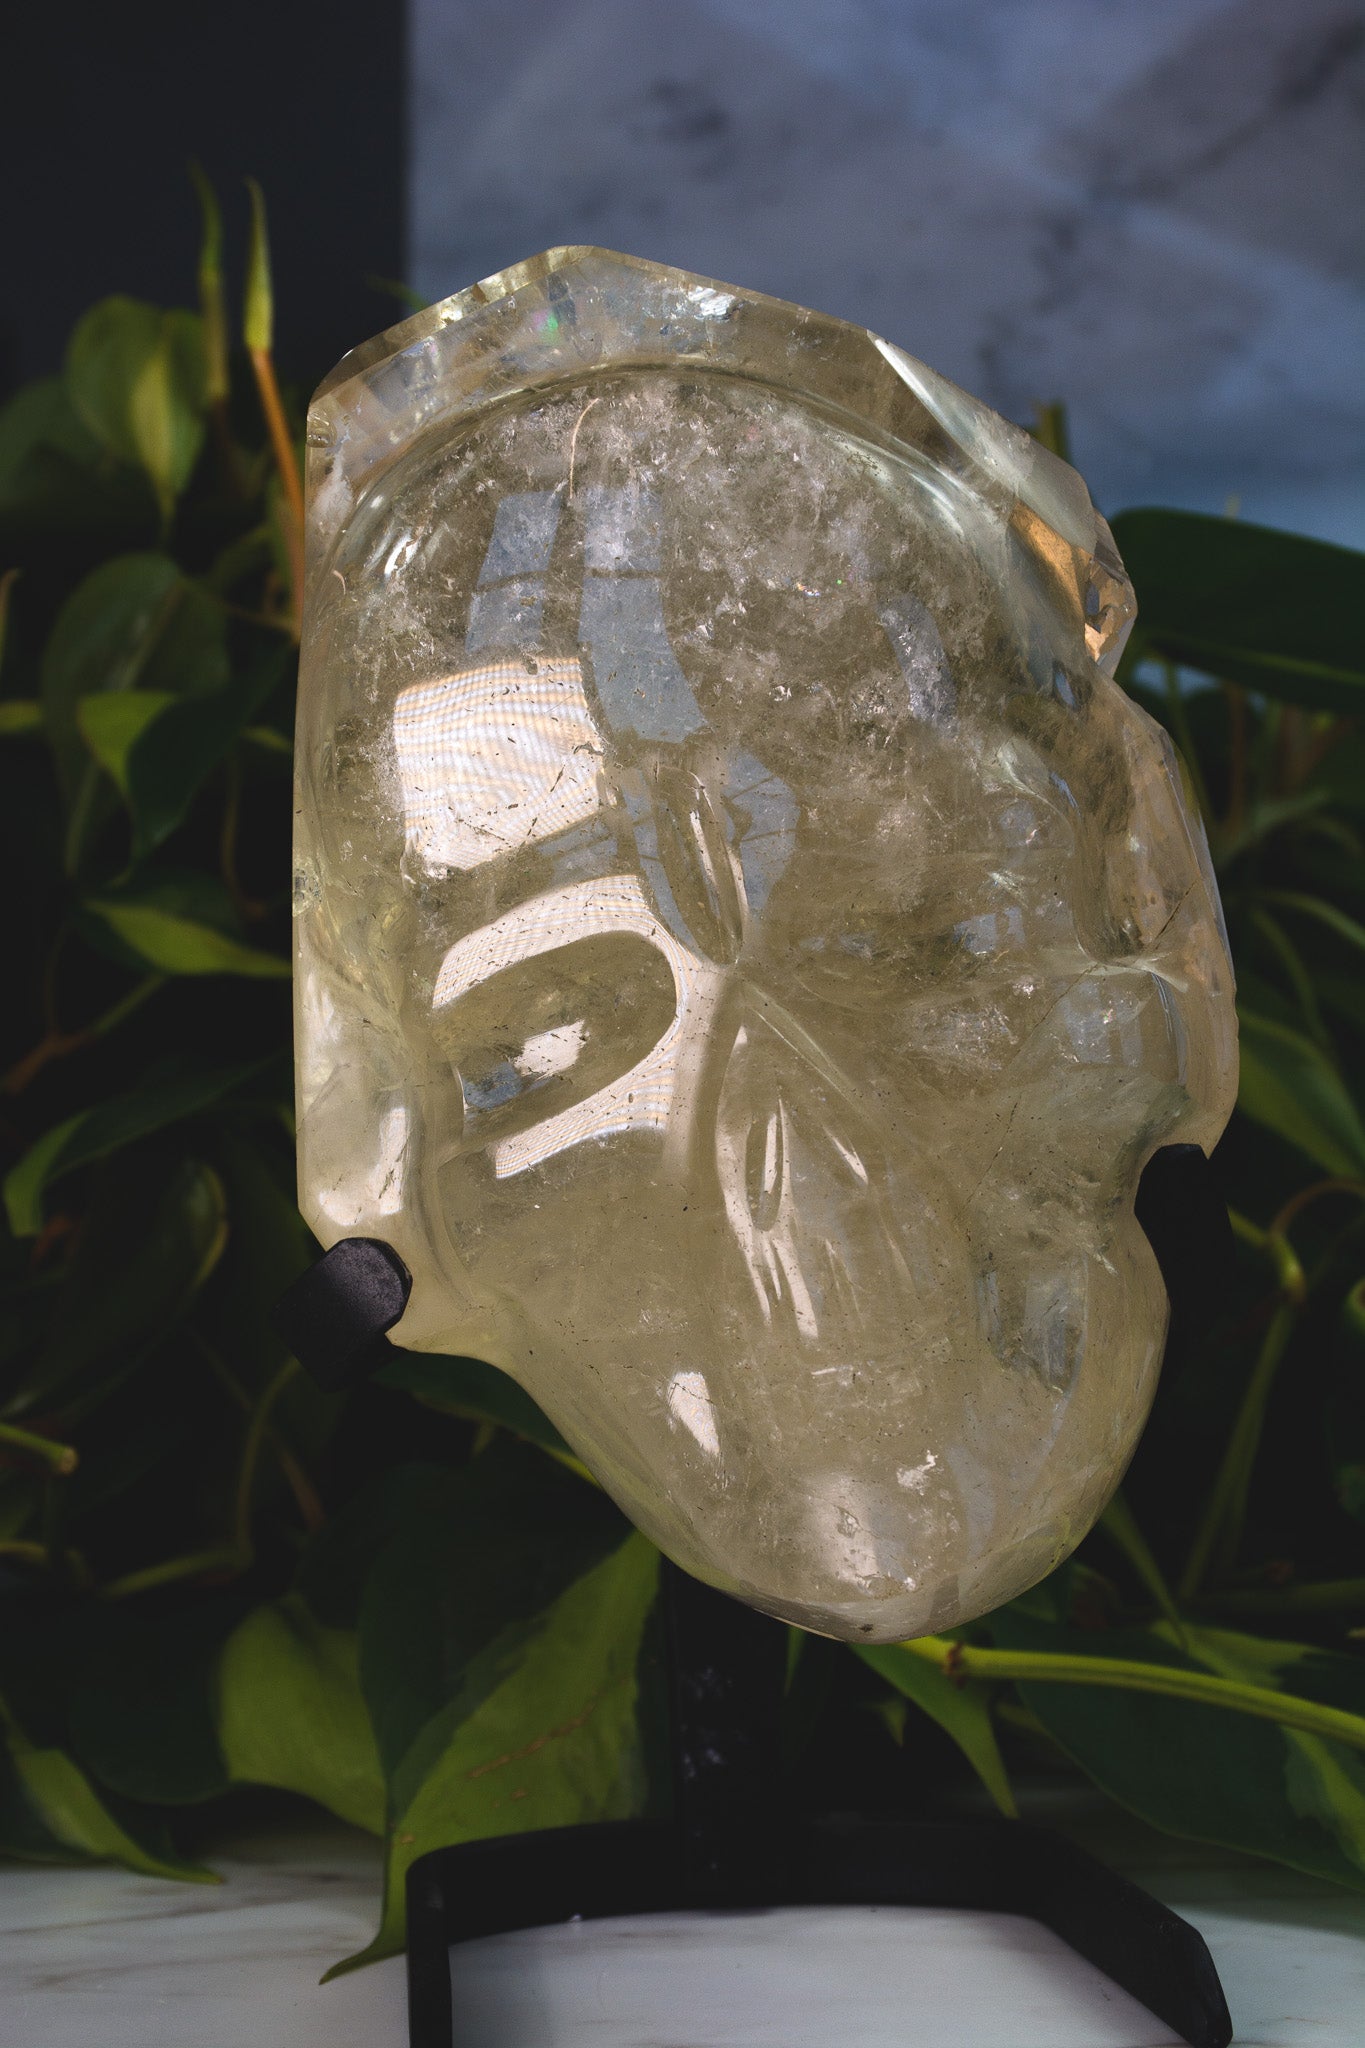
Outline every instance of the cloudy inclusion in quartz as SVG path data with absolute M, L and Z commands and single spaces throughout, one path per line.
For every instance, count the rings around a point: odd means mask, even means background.
M 1132 1204 L 1140 1168 L 1159 1144 L 1216 1141 L 1236 1090 L 1231 977 L 1207 855 L 1167 739 L 1111 679 L 1133 604 L 1113 543 L 1072 470 L 887 342 L 804 310 L 597 250 L 561 250 L 501 274 L 354 352 L 322 387 L 310 416 L 310 572 L 300 709 L 296 896 L 300 1203 L 320 1238 L 385 1237 L 415 1276 L 400 1343 L 495 1362 L 530 1392 L 629 1515 L 685 1567 L 771 1613 L 829 1634 L 882 1642 L 952 1625 L 1023 1590 L 1078 1542 L 1119 1478 L 1148 1409 L 1164 1336 L 1166 1297 Z

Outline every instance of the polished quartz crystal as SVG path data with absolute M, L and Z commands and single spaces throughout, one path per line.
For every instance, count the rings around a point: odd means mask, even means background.
M 840 321 L 629 257 L 556 249 L 421 313 L 343 359 L 310 411 L 309 583 L 298 744 L 297 1027 L 301 1207 L 325 1246 L 349 1234 L 388 1239 L 415 1276 L 399 1343 L 492 1361 L 525 1386 L 624 1510 L 684 1567 L 773 1614 L 832 1635 L 880 1642 L 953 1625 L 1020 1592 L 1077 1543 L 1118 1481 L 1148 1409 L 1165 1333 L 1165 1293 L 1132 1206 L 1140 1169 L 1160 1144 L 1217 1139 L 1236 1089 L 1231 975 L 1207 853 L 1168 740 L 1112 680 L 1134 601 L 1107 529 L 1073 470 L 895 346 Z

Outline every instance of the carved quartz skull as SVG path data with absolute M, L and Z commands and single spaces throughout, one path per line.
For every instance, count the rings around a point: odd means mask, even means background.
M 353 1234 L 388 1239 L 415 1277 L 398 1343 L 493 1361 L 529 1390 L 624 1510 L 685 1568 L 773 1614 L 832 1635 L 882 1642 L 952 1625 L 1023 1590 L 1077 1543 L 1118 1481 L 1145 1418 L 1164 1340 L 1166 1296 L 1132 1204 L 1140 1168 L 1160 1144 L 1216 1141 L 1236 1089 L 1231 975 L 1205 848 L 1167 739 L 1111 680 L 1134 604 L 1107 530 L 1073 471 L 900 350 L 841 322 L 622 256 L 569 248 L 488 279 L 345 358 L 310 413 L 310 577 L 300 709 L 296 896 L 300 1203 L 324 1245 Z

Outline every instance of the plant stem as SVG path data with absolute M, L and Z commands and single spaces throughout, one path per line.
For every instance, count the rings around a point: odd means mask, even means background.
M 1278 920 L 1260 906 L 1251 909 L 1250 920 L 1278 957 L 1288 979 L 1310 1035 L 1320 1045 L 1331 1050 L 1331 1039 L 1324 1022 L 1310 975 L 1299 953 Z
M 1266 1406 L 1278 1367 L 1296 1324 L 1299 1304 L 1292 1298 L 1281 1299 L 1266 1331 L 1180 1583 L 1180 1596 L 1188 1602 L 1201 1589 L 1210 1573 L 1221 1574 L 1232 1565 L 1240 1538 L 1252 1473 L 1262 1433 Z
M 1035 418 L 1032 432 L 1035 439 L 1044 447 L 1068 463 L 1072 461 L 1067 407 L 1058 401 L 1039 405 L 1035 408 Z
M 266 420 L 284 499 L 284 528 L 290 559 L 292 614 L 296 639 L 302 625 L 304 506 L 301 475 L 282 404 L 271 352 L 264 348 L 252 348 L 249 352 L 263 413 Z
M 24 1539 L 9 1538 L 0 1540 L 0 1560 L 8 1559 L 45 1568 L 52 1568 L 63 1562 L 72 1579 L 78 1584 L 87 1585 L 92 1581 L 87 1561 L 79 1551 L 69 1548 L 55 1556 L 44 1542 Z
M 67 1476 L 74 1472 L 79 1462 L 77 1450 L 69 1445 L 0 1421 L 0 1451 L 10 1450 L 22 1458 L 39 1464 L 55 1476 Z
M 1188 1603 L 1200 1591 L 1210 1570 L 1227 1571 L 1234 1559 L 1242 1527 L 1252 1471 L 1258 1451 L 1267 1402 L 1277 1369 L 1308 1291 L 1303 1268 L 1286 1235 L 1276 1227 L 1266 1231 L 1239 1212 L 1229 1210 L 1233 1233 L 1269 1259 L 1277 1276 L 1279 1300 L 1263 1338 L 1229 1441 L 1209 1496 L 1179 1586 L 1179 1597 Z
M 233 1546 L 193 1552 L 129 1574 L 106 1585 L 102 1590 L 105 1597 L 113 1599 L 125 1598 L 186 1579 L 215 1574 L 238 1574 L 249 1566 L 252 1559 Z
M 325 1509 L 312 1480 L 272 1425 L 266 1425 L 264 1435 L 293 1494 L 308 1533 L 315 1533 L 326 1521 Z M 255 1412 L 251 1397 L 203 1334 L 191 1326 L 189 1334 L 224 1389 L 241 1410 L 249 1416 Z
M 1298 1306 L 1306 1299 L 1307 1285 L 1303 1267 L 1278 1220 L 1268 1230 L 1256 1224 L 1239 1212 L 1229 1210 L 1229 1219 L 1234 1235 L 1267 1257 L 1274 1266 L 1280 1292 Z
M 1172 1626 L 1183 1647 L 1186 1641 L 1183 1622 L 1178 1609 L 1159 1566 L 1122 1493 L 1114 1495 L 1100 1519 L 1100 1526 L 1126 1557 Z
M 900 1646 L 931 1663 L 956 1682 L 971 1680 L 1073 1684 L 1142 1692 L 1228 1709 L 1335 1740 L 1365 1751 L 1365 1717 L 1270 1689 L 1197 1671 L 1137 1661 L 1052 1652 L 1028 1652 L 972 1647 L 938 1636 L 908 1641 Z
M 237 867 L 237 847 L 241 813 L 242 770 L 239 756 L 235 748 L 224 763 L 225 781 L 225 800 L 219 839 L 220 872 L 236 909 L 245 922 L 258 921 L 265 913 L 265 906 L 247 896 L 242 888 Z
M 72 1032 L 49 1029 L 41 1040 L 8 1071 L 0 1085 L 0 1091 L 10 1094 L 20 1093 L 52 1060 L 66 1057 L 89 1046 L 118 1026 L 163 985 L 165 977 L 155 975 L 146 978 L 91 1024 Z
M 292 1357 L 287 1360 L 264 1389 L 252 1414 L 243 1449 L 236 1499 L 235 1534 L 237 1551 L 250 1557 L 252 1551 L 251 1522 L 252 1496 L 260 1452 L 272 1408 L 285 1388 L 301 1369 L 298 1360 Z
M 1351 1196 L 1359 1200 L 1365 1200 L 1365 1182 L 1350 1178 L 1332 1177 L 1312 1184 L 1298 1192 L 1285 1203 L 1272 1222 L 1268 1235 L 1273 1238 L 1284 1238 L 1290 1226 L 1306 1208 L 1325 1196 L 1338 1194 Z

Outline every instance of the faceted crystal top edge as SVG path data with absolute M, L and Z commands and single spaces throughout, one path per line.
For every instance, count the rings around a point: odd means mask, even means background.
M 1027 433 L 900 348 L 858 326 L 777 298 L 594 245 L 562 245 L 511 265 L 412 316 L 348 353 L 318 388 L 309 415 L 312 558 L 315 562 L 390 460 L 414 441 L 504 399 L 569 378 L 629 367 L 684 367 L 754 378 L 798 394 L 864 427 L 871 436 L 929 456 L 1010 519 L 1016 504 L 1069 551 L 1091 558 L 1113 546 L 1080 476 Z M 1131 617 L 1131 593 L 1110 610 Z M 1117 655 L 1107 643 L 1100 657 L 1107 667 Z
M 560 245 L 508 266 L 436 302 L 348 351 L 318 385 L 309 404 L 315 406 L 341 385 L 374 369 L 378 364 L 529 283 L 540 281 L 586 255 L 612 256 L 612 260 L 649 269 L 646 260 L 618 255 L 588 245 Z

